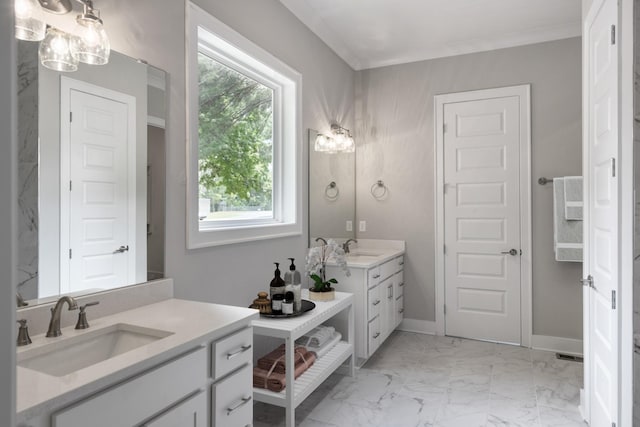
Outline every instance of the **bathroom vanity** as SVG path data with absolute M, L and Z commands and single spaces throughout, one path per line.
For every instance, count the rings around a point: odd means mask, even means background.
M 17 407 L 19 427 L 98 427 L 131 426 L 166 427 L 242 426 L 251 425 L 253 416 L 252 381 L 253 334 L 251 321 L 259 316 L 257 310 L 174 299 L 167 300 L 92 320 L 90 329 L 76 330 L 71 327 L 62 328 L 62 337 L 47 338 L 43 335 L 34 336 L 32 344 L 17 349 Z
M 405 246 L 403 241 L 399 241 L 359 239 L 357 247 L 353 246 L 347 257 L 347 264 L 351 276 L 346 275 L 342 269 L 334 265 L 327 265 L 327 278 L 332 277 L 338 280 L 336 287 L 339 291 L 354 293 L 355 327 L 355 350 L 358 366 L 362 365 L 379 347 L 399 325 L 403 319 L 404 307 L 404 258 Z

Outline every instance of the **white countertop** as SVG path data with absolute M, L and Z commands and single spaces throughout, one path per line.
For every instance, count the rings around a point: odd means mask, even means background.
M 405 253 L 405 241 L 386 240 L 366 239 L 358 239 L 357 245 L 352 243 L 350 253 L 346 255 L 347 266 L 351 268 L 369 268 L 392 259 Z M 335 265 L 332 262 L 327 265 Z
M 120 323 L 128 324 L 171 332 L 169 336 L 59 378 L 17 366 L 17 410 L 19 420 L 23 420 L 89 395 L 103 388 L 120 381 L 199 346 L 229 334 L 258 316 L 258 311 L 246 308 L 173 299 L 103 317 L 92 319 L 89 312 L 90 329 L 76 330 L 72 327 L 63 328 L 61 338 L 46 338 L 43 334 L 32 337 L 33 344 L 17 348 L 18 360 L 20 353 L 44 346 L 56 340 L 75 337 L 97 329 Z M 77 316 L 76 312 L 70 313 L 64 310 L 63 316 Z

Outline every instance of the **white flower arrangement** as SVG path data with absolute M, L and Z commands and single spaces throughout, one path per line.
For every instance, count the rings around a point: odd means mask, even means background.
M 339 266 L 345 273 L 347 277 L 351 275 L 347 266 L 345 250 L 333 239 L 328 239 L 327 244 L 310 248 L 306 258 L 306 264 L 305 268 L 308 275 L 314 282 L 313 290 L 318 292 L 321 291 L 327 291 L 331 289 L 331 284 L 338 284 L 336 278 L 326 279 L 326 266 L 327 262 L 333 262 Z

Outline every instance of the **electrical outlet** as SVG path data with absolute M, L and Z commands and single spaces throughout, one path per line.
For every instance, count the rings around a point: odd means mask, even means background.
M 362 232 L 366 232 L 366 222 L 365 220 L 361 220 L 359 223 L 359 231 Z
M 351 220 L 347 220 L 346 223 L 346 231 L 353 231 L 353 222 Z

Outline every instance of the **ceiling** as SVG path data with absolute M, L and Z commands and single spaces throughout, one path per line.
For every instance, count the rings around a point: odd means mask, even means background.
M 357 70 L 522 45 L 579 36 L 581 32 L 581 0 L 279 0 L 353 68 Z

